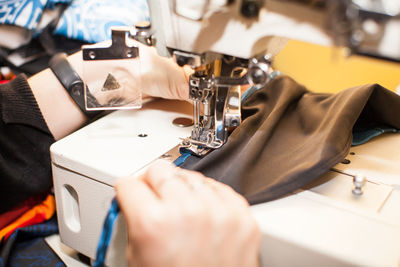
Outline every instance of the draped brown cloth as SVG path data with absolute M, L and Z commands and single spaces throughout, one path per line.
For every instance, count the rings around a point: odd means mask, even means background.
M 232 132 L 224 146 L 212 152 L 201 159 L 194 156 L 189 157 L 181 167 L 199 171 L 205 175 L 229 185 L 253 204 L 274 200 L 304 186 L 328 171 L 332 167 L 343 160 L 348 153 L 353 139 L 352 128 L 368 128 L 382 125 L 400 129 L 400 97 L 394 93 L 376 84 L 356 87 L 348 89 L 336 94 L 317 93 L 309 91 L 289 77 L 285 76 L 280 76 L 269 82 L 267 86 L 257 91 L 242 104 L 242 124 Z

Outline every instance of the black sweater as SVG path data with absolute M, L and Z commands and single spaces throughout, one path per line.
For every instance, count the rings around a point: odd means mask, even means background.
M 0 85 L 0 196 L 0 214 L 9 210 L 30 196 L 44 193 L 50 189 L 52 184 L 51 167 L 49 149 L 50 145 L 55 141 L 46 124 L 36 101 L 24 75 L 19 75 L 12 81 L 6 84 Z

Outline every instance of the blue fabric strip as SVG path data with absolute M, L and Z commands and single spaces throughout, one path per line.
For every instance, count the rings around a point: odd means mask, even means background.
M 177 166 L 179 166 L 183 164 L 186 160 L 187 158 L 191 156 L 191 154 L 187 152 L 181 153 L 181 156 L 176 159 L 173 163 Z
M 110 209 L 109 209 L 108 213 L 104 222 L 103 229 L 101 235 L 100 240 L 98 244 L 96 255 L 96 260 L 94 264 L 94 267 L 100 267 L 104 266 L 105 262 L 106 255 L 107 249 L 111 240 L 112 233 L 113 227 L 118 215 L 119 211 L 119 206 L 117 201 L 116 198 L 113 198 Z

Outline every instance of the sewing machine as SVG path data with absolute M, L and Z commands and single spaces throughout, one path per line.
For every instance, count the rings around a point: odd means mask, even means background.
M 93 260 L 106 213 L 114 195 L 113 186 L 116 179 L 139 172 L 158 157 L 173 161 L 179 154 L 178 147 L 183 147 L 200 156 L 220 147 L 226 142 L 229 130 L 240 125 L 240 86 L 247 84 L 257 87 L 265 85 L 270 77 L 273 58 L 291 38 L 324 45 L 340 45 L 348 47 L 351 52 L 400 62 L 400 3 L 395 1 L 352 0 L 334 1 L 223 0 L 173 1 L 154 0 L 149 2 L 153 27 L 142 25 L 125 35 L 117 31 L 112 41 L 121 44 L 121 38 L 134 38 L 149 45 L 155 45 L 161 55 L 174 57 L 179 65 L 189 65 L 195 70 L 189 81 L 191 105 L 185 102 L 157 100 L 144 104 L 141 110 L 120 110 L 102 118 L 54 144 L 51 148 L 54 183 L 61 242 Z M 250 207 L 264 234 L 260 253 L 263 266 L 400 266 L 400 156 L 394 152 L 400 150 L 400 135 L 385 135 L 352 149 L 345 164 L 339 164 L 313 184 L 281 199 Z M 111 266 L 125 266 L 126 228 L 121 215 L 116 224 L 106 263 Z M 95 60 L 95 51 L 88 47 L 86 61 Z M 185 120 L 179 118 L 193 119 L 193 126 Z

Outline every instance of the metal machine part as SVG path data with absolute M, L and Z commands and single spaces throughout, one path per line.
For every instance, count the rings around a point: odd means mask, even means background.
M 269 78 L 271 60 L 268 55 L 264 55 L 258 58 L 253 58 L 248 61 L 220 55 L 217 57 L 213 54 L 211 55 L 203 54 L 203 56 L 175 51 L 174 55 L 177 62 L 186 62 L 193 67 L 195 71 L 189 78 L 189 96 L 193 103 L 194 109 L 193 113 L 194 127 L 190 137 L 185 139 L 182 143 L 182 147 L 194 154 L 202 157 L 213 149 L 220 148 L 227 140 L 229 132 L 240 125 L 241 121 L 241 85 L 250 84 L 258 86 L 262 86 L 266 84 Z M 206 59 L 215 58 L 211 62 Z M 198 64 L 206 61 L 207 64 Z
M 86 61 L 94 60 L 125 59 L 135 58 L 139 56 L 139 48 L 133 44 L 129 42 L 130 38 L 134 39 L 142 43 L 150 46 L 153 45 L 153 41 L 152 37 L 153 35 L 150 22 L 144 21 L 136 24 L 135 27 L 121 26 L 112 28 L 111 37 L 111 45 L 108 47 L 100 47 L 94 46 L 84 47 L 82 51 L 83 53 L 83 60 Z
M 127 36 L 130 31 L 130 27 L 120 27 L 112 29 L 111 42 L 111 46 L 107 47 L 95 47 L 97 46 L 84 47 L 82 51 L 83 55 L 83 60 L 86 61 L 97 60 L 126 59 L 135 58 L 139 56 L 139 51 L 137 47 L 133 45 L 127 45 Z
M 265 86 L 269 79 L 270 68 L 272 63 L 271 57 L 269 54 L 263 56 L 259 58 L 252 58 L 250 61 L 248 69 L 248 77 L 250 84 L 252 84 L 258 86 Z
M 150 46 L 153 45 L 154 40 L 153 39 L 153 33 L 152 31 L 150 22 L 146 21 L 144 21 L 136 24 L 134 30 L 130 32 L 130 36 L 136 40 L 142 43 Z
M 83 79 L 85 83 L 84 91 L 85 101 L 85 109 L 90 110 L 107 110 L 137 108 L 142 106 L 141 84 L 140 73 L 139 48 L 132 41 L 130 37 L 130 27 L 116 27 L 112 29 L 111 43 L 103 44 L 85 45 L 82 50 L 83 60 L 82 68 L 83 70 Z
M 111 42 L 107 44 L 103 43 L 83 46 L 83 73 L 85 84 L 84 97 L 85 95 L 85 110 L 108 110 L 138 108 L 142 107 L 142 99 L 141 76 L 139 54 L 139 48 L 133 39 L 147 45 L 153 45 L 151 25 L 148 21 L 138 23 L 135 27 L 120 26 L 112 28 Z
M 214 73 L 209 70 L 198 70 L 190 76 L 189 83 L 189 98 L 193 100 L 194 110 L 194 126 L 190 139 L 184 140 L 192 145 L 213 149 L 221 147 L 227 138 L 227 132 L 229 127 L 235 127 L 239 125 L 241 120 L 240 115 L 240 102 L 238 98 L 240 95 L 240 86 L 231 86 L 219 83 L 215 76 L 219 71 L 220 61 L 216 61 L 214 65 Z M 230 120 L 225 120 L 227 113 L 230 113 Z M 228 112 L 228 103 L 230 103 L 231 110 Z M 197 150 L 190 150 L 197 155 Z
M 400 2 L 388 0 L 342 0 L 340 1 L 327 1 L 329 10 L 332 12 L 328 22 L 328 27 L 332 32 L 335 44 L 348 47 L 350 53 L 357 54 L 398 62 L 400 62 Z
M 366 176 L 360 175 L 355 175 L 353 179 L 354 189 L 353 187 L 352 193 L 357 196 L 358 196 L 362 195 L 364 191 L 363 188 L 367 181 L 365 177 Z
M 151 0 L 149 4 L 154 28 L 148 22 L 140 23 L 128 33 L 113 32 L 113 45 L 110 50 L 84 51 L 84 60 L 95 60 L 107 57 L 118 58 L 137 57 L 137 49 L 124 45 L 124 38 L 132 38 L 147 45 L 155 45 L 161 54 L 172 56 L 179 66 L 188 65 L 194 69 L 194 73 L 190 76 L 189 85 L 190 98 L 194 104 L 194 127 L 191 135 L 182 145 L 197 155 L 204 155 L 207 151 L 221 147 L 226 142 L 229 131 L 241 123 L 240 100 L 241 85 L 248 84 L 260 87 L 268 83 L 271 63 L 274 55 L 268 53 L 273 50 L 271 36 L 290 37 L 315 43 L 343 45 L 349 48 L 350 52 L 393 60 L 400 62 L 400 5 L 388 0 L 243 0 L 198 0 L 194 1 L 174 0 L 169 1 Z M 311 13 L 304 13 L 303 8 L 311 9 Z M 399 36 L 393 42 L 393 36 Z M 390 42 L 386 36 L 391 36 Z

